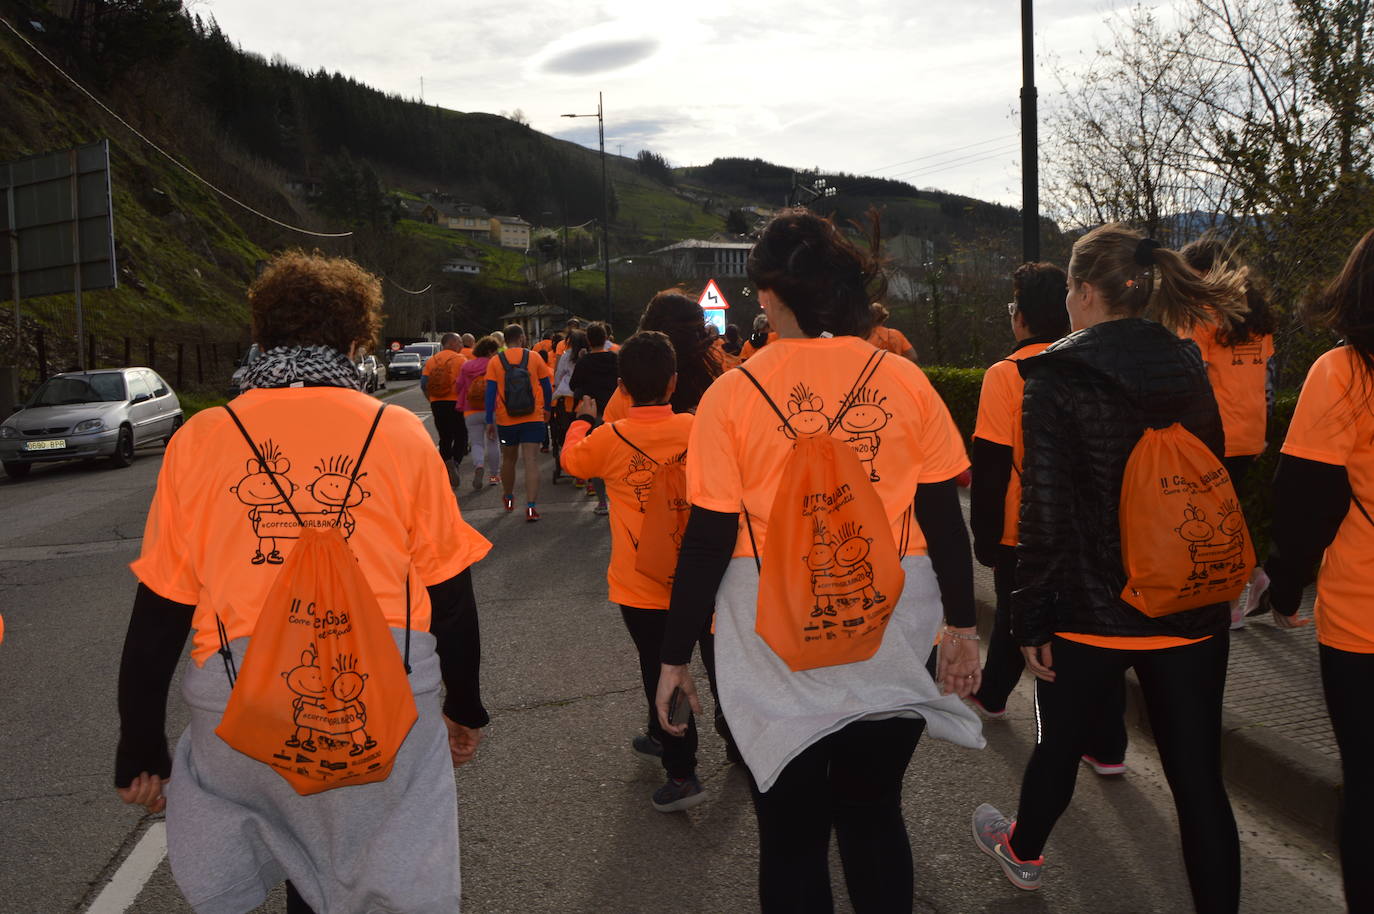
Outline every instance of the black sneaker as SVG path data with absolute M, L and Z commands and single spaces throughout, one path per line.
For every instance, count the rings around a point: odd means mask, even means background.
M 661 743 L 652 736 L 645 734 L 638 734 L 632 740 L 632 749 L 638 755 L 650 761 L 660 761 L 663 755 L 663 748 Z
M 669 778 L 662 787 L 658 788 L 651 797 L 651 803 L 657 811 L 666 813 L 685 810 L 699 804 L 707 798 L 703 787 L 695 775 L 683 779 Z

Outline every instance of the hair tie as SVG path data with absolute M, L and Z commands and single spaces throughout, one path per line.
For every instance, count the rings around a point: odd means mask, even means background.
M 1154 250 L 1163 247 L 1159 242 L 1151 238 L 1147 237 L 1141 239 L 1137 245 L 1134 254 L 1134 259 L 1136 263 L 1142 266 L 1149 267 L 1155 265 Z

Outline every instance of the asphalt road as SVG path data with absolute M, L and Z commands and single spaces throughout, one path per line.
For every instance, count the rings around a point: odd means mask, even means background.
M 745 779 L 710 733 L 703 735 L 700 772 L 711 799 L 687 813 L 660 815 L 647 802 L 662 774 L 630 752 L 629 741 L 644 717 L 632 646 L 614 607 L 605 601 L 606 522 L 592 513 L 593 501 L 566 484 L 549 486 L 547 465 L 537 525 L 500 510 L 498 489 L 457 490 L 464 516 L 497 546 L 474 573 L 483 625 L 483 683 L 493 720 L 477 760 L 457 772 L 466 912 L 738 912 L 754 910 L 755 832 Z M 0 478 L 0 606 L 8 626 L 0 654 L 0 726 L 5 734 L 0 789 L 0 914 L 126 910 L 152 914 L 188 911 L 157 852 L 158 820 L 119 803 L 111 787 L 118 660 L 135 583 L 126 566 L 136 555 L 162 452 L 154 448 L 123 470 L 75 464 L 36 469 L 22 484 Z M 1170 797 L 1149 742 L 1134 740 L 1126 776 L 1108 782 L 1085 770 L 1073 805 L 1051 839 L 1043 890 L 1026 894 L 1011 887 L 969 839 L 969 814 L 983 800 L 1012 809 L 1035 732 L 1025 685 L 1012 702 L 1013 719 L 988 725 L 988 748 L 977 753 L 927 739 L 918 747 L 905 791 L 921 912 L 1173 912 L 1190 910 Z M 1337 865 L 1306 837 L 1243 797 L 1235 797 L 1244 845 L 1244 911 L 1322 914 L 1341 910 Z M 426 414 L 419 391 L 405 389 L 392 402 Z M 185 723 L 175 685 L 168 719 L 174 736 Z M 849 911 L 837 860 L 832 862 L 838 911 Z M 124 904 L 91 904 L 132 885 Z M 278 892 L 259 911 L 283 911 Z M 136 872 L 145 855 L 150 878 Z

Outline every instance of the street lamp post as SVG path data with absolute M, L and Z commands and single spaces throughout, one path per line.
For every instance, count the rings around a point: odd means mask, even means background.
M 1038 155 L 1037 90 L 1034 82 L 1033 0 L 1022 0 L 1023 82 L 1021 93 L 1022 111 L 1023 207 L 1023 257 L 1026 262 L 1036 262 L 1040 260 L 1038 179 Z
M 798 205 L 807 206 L 816 200 L 837 195 L 838 189 L 832 185 L 828 185 L 828 181 L 823 178 L 818 178 L 810 185 L 799 183 L 797 173 L 793 173 L 792 187 L 786 204 L 790 207 Z
M 607 166 L 605 149 L 603 93 L 598 92 L 598 111 L 594 114 L 563 114 L 562 117 L 573 118 L 595 116 L 598 120 L 599 147 L 602 170 L 602 195 L 603 199 L 602 240 L 606 314 L 608 322 L 613 319 L 611 289 L 611 275 L 608 234 L 609 218 L 609 207 Z

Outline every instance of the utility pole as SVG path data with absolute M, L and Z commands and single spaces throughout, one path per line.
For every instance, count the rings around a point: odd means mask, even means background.
M 603 206 L 602 231 L 602 248 L 604 276 L 606 319 L 610 322 L 613 318 L 612 301 L 611 272 L 609 250 L 609 190 L 604 132 L 604 114 L 603 93 L 598 92 L 598 110 L 595 115 L 598 120 L 599 148 L 602 168 L 602 186 Z M 594 116 L 590 114 L 563 114 L 562 117 L 573 118 Z
M 1022 0 L 1023 85 L 1021 95 L 1023 182 L 1023 257 L 1026 262 L 1040 261 L 1040 242 L 1038 176 L 1038 135 L 1037 92 L 1034 75 L 1033 0 Z

